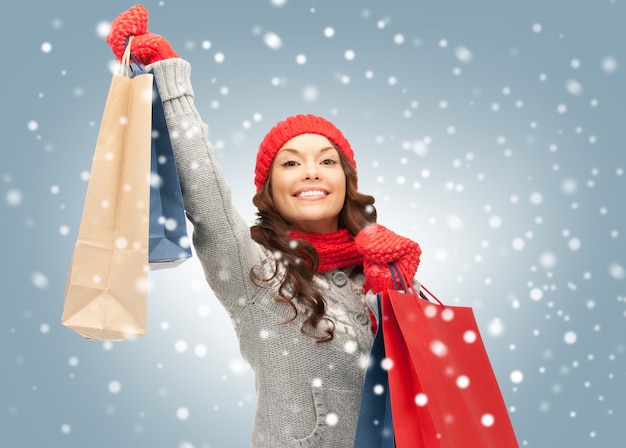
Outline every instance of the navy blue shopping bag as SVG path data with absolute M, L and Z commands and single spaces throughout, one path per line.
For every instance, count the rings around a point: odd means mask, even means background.
M 149 262 L 151 269 L 167 268 L 176 266 L 192 256 L 190 241 L 188 236 L 181 188 L 162 102 L 155 78 L 153 82 L 151 156 L 149 243 Z M 140 75 L 147 72 L 135 61 L 138 67 L 135 71 L 135 75 Z
M 378 311 L 379 321 L 377 330 L 370 354 L 370 360 L 363 386 L 361 402 L 354 446 L 356 448 L 395 448 L 388 379 L 388 374 L 384 363 L 386 356 L 383 335 L 383 325 L 381 301 L 378 296 Z

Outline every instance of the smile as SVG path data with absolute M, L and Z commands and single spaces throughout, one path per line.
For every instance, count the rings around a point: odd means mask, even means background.
M 308 198 L 315 197 L 326 196 L 328 193 L 324 191 L 320 190 L 306 190 L 308 191 L 303 191 L 296 194 L 295 196 L 298 197 Z

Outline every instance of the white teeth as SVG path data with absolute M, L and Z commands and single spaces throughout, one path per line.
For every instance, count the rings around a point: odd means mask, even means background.
M 298 197 L 308 197 L 321 196 L 325 195 L 325 192 L 318 190 L 313 190 L 309 191 L 305 191 L 301 193 L 298 194 Z

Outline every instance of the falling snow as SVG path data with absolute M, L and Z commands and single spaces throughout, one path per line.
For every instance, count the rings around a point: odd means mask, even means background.
M 335 120 L 351 142 L 359 168 L 359 188 L 375 196 L 379 222 L 420 242 L 423 251 L 418 276 L 443 302 L 472 306 L 521 444 L 525 447 L 579 446 L 614 447 L 626 412 L 622 397 L 626 391 L 626 268 L 622 195 L 625 179 L 624 133 L 618 123 L 623 109 L 624 1 L 588 2 L 571 14 L 570 2 L 521 2 L 504 11 L 483 0 L 472 4 L 471 12 L 462 1 L 418 6 L 407 0 L 392 0 L 367 8 L 321 0 L 312 7 L 288 0 L 232 1 L 216 11 L 197 0 L 182 4 L 160 1 L 150 7 L 152 31 L 165 35 L 192 65 L 195 97 L 240 212 L 251 222 L 255 218 L 251 203 L 255 149 L 266 131 L 288 113 L 313 112 Z M 41 20 L 26 39 L 15 39 L 20 27 L 9 23 L 3 30 L 20 58 L 20 72 L 2 99 L 10 111 L 3 120 L 2 209 L 4 306 L 0 326 L 4 333 L 2 408 L 1 446 L 88 446 L 95 437 L 107 446 L 168 446 L 188 448 L 247 445 L 255 407 L 254 374 L 239 353 L 233 323 L 207 285 L 196 257 L 174 270 L 154 273 L 138 282 L 138 288 L 150 292 L 149 335 L 126 342 L 86 342 L 59 325 L 67 271 L 78 232 L 94 146 L 111 74 L 119 68 L 104 41 L 117 10 L 104 2 L 77 14 L 71 2 L 63 1 L 40 13 Z M 428 349 L 444 359 L 450 349 L 441 341 L 428 341 Z M 473 380 L 462 372 L 453 372 L 457 387 L 470 390 Z M 329 409 L 324 425 L 342 425 L 342 414 Z M 476 420 L 487 428 L 499 424 L 491 414 L 481 413 Z M 414 404 L 427 407 L 437 398 L 418 394 Z M 461 336 L 466 344 L 476 344 L 480 336 L 471 330 Z M 273 328 L 265 328 L 257 338 L 272 344 Z M 344 352 L 352 355 L 360 349 L 352 340 L 343 343 Z M 132 247 L 131 236 L 114 241 L 116 248 Z M 103 273 L 97 272 L 90 287 L 103 285 Z M 196 14 L 211 26 L 180 18 Z M 394 360 L 384 359 L 381 367 L 393 370 Z M 164 216 L 163 224 L 170 229 L 178 224 Z M 27 15 L 28 3 L 13 6 Z M 315 378 L 312 387 L 323 388 L 322 378 Z

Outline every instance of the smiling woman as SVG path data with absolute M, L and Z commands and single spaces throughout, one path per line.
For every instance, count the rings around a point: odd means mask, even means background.
M 325 119 L 314 115 L 295 115 L 280 122 L 269 131 L 259 146 L 255 170 L 257 220 L 251 229 L 231 204 L 231 193 L 216 160 L 207 130 L 194 103 L 189 63 L 179 58 L 165 38 L 147 32 L 147 11 L 139 4 L 114 19 L 107 41 L 118 58 L 122 56 L 127 37 L 133 34 L 133 51 L 138 60 L 153 72 L 160 91 L 177 164 L 186 212 L 194 228 L 194 247 L 213 292 L 232 318 L 243 356 L 255 372 L 258 403 L 251 439 L 252 447 L 297 447 L 338 448 L 353 447 L 366 368 L 376 326 L 377 292 L 394 287 L 387 264 L 394 262 L 408 280 L 415 276 L 421 251 L 418 244 L 377 224 L 373 197 L 359 192 L 353 148 L 339 129 Z
M 260 246 L 274 249 L 275 266 L 270 278 L 281 270 L 285 271 L 276 300 L 284 302 L 292 308 L 294 319 L 298 314 L 298 309 L 292 302 L 294 295 L 282 292 L 291 290 L 294 284 L 298 289 L 297 302 L 309 310 L 301 332 L 326 342 L 333 338 L 334 322 L 326 314 L 326 301 L 320 291 L 311 284 L 317 273 L 354 265 L 354 279 L 359 278 L 363 256 L 356 247 L 354 236 L 377 219 L 373 197 L 358 192 L 354 157 L 351 147 L 339 129 L 323 118 L 311 115 L 291 116 L 279 123 L 267 134 L 260 146 L 257 157 L 256 174 L 258 191 L 253 200 L 258 209 L 258 219 L 252 230 L 252 237 Z M 307 328 L 322 328 L 322 334 L 317 336 Z M 269 278 L 255 275 L 255 279 L 266 282 Z M 270 159 L 272 164 L 267 168 L 262 161 Z M 327 325 L 319 327 L 323 321 Z
M 324 234 L 338 230 L 338 216 L 344 204 L 346 192 L 346 177 L 339 159 L 339 153 L 325 136 L 315 134 L 302 134 L 291 139 L 278 151 L 270 177 L 269 186 L 277 211 L 295 227 L 306 231 Z

